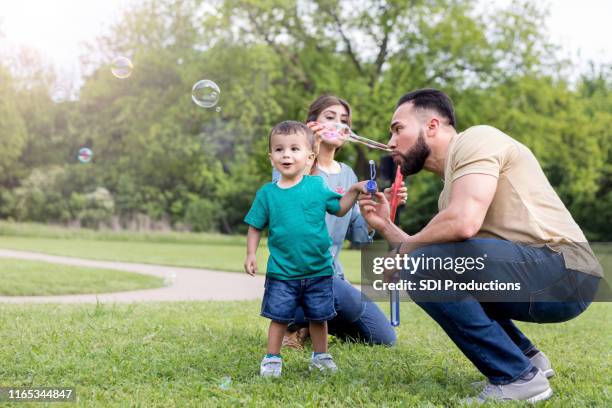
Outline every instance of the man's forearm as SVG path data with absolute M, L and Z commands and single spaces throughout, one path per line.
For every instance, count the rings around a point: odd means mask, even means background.
M 403 246 L 400 251 L 402 253 L 410 252 L 414 248 L 424 245 L 429 244 L 447 242 L 459 241 L 467 239 L 474 235 L 466 227 L 466 221 L 459 215 L 451 211 L 446 210 L 439 213 L 419 232 L 411 236 L 406 236 L 406 239 L 402 241 L 395 241 L 409 244 Z
M 401 228 L 394 224 L 389 220 L 389 221 L 382 230 L 378 231 L 387 242 L 391 244 L 397 244 L 401 243 L 406 242 L 410 239 L 410 235 L 401 230 Z

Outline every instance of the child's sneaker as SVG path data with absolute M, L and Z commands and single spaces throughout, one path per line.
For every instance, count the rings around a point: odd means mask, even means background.
M 335 373 L 338 369 L 331 355 L 327 353 L 321 353 L 313 356 L 310 361 L 309 366 L 309 370 L 312 371 L 316 369 L 322 372 L 327 371 Z
M 260 376 L 265 377 L 280 377 L 282 369 L 282 357 L 272 356 L 274 357 L 264 357 L 260 365 Z

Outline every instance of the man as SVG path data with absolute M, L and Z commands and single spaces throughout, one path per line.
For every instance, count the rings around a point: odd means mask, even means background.
M 383 194 L 377 193 L 375 200 L 364 194 L 359 201 L 365 220 L 402 254 L 409 253 L 411 258 L 423 257 L 422 266 L 402 275 L 416 284 L 424 280 L 453 280 L 465 283 L 467 274 L 457 269 L 450 271 L 439 263 L 423 268 L 425 258 L 482 259 L 484 267 L 472 273 L 469 278 L 479 283 L 509 283 L 521 287 L 520 296 L 499 292 L 492 296 L 481 291 L 460 288 L 419 294 L 409 291 L 415 302 L 430 315 L 488 380 L 482 392 L 470 402 L 483 402 L 488 399 L 537 401 L 548 399 L 552 394 L 548 379 L 554 374 L 550 361 L 511 321 L 516 320 L 544 323 L 568 320 L 583 312 L 593 299 L 602 271 L 582 232 L 551 186 L 534 156 L 528 148 L 491 126 L 474 126 L 458 134 L 455 129 L 455 116 L 451 100 L 445 93 L 434 89 L 422 89 L 404 95 L 398 102 L 392 119 L 390 146 L 395 163 L 400 166 L 405 177 L 423 169 L 435 173 L 445 181 L 438 203 L 439 212 L 419 233 L 410 236 L 390 221 L 388 206 Z

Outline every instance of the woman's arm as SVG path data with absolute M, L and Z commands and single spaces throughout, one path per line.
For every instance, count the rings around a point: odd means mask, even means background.
M 362 216 L 359 210 L 358 204 L 355 204 L 350 213 L 350 219 L 345 237 L 345 239 L 349 240 L 353 245 L 360 245 L 372 242 L 372 240 L 375 230 L 369 227 L 365 220 Z

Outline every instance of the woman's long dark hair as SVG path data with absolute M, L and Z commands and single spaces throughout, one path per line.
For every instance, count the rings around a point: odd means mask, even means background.
M 352 111 L 351 107 L 348 102 L 340 98 L 333 95 L 322 95 L 309 105 L 308 112 L 306 122 L 316 121 L 320 114 L 327 108 L 334 105 L 341 105 L 347 110 L 348 116 L 348 124 L 350 128 L 352 125 Z

